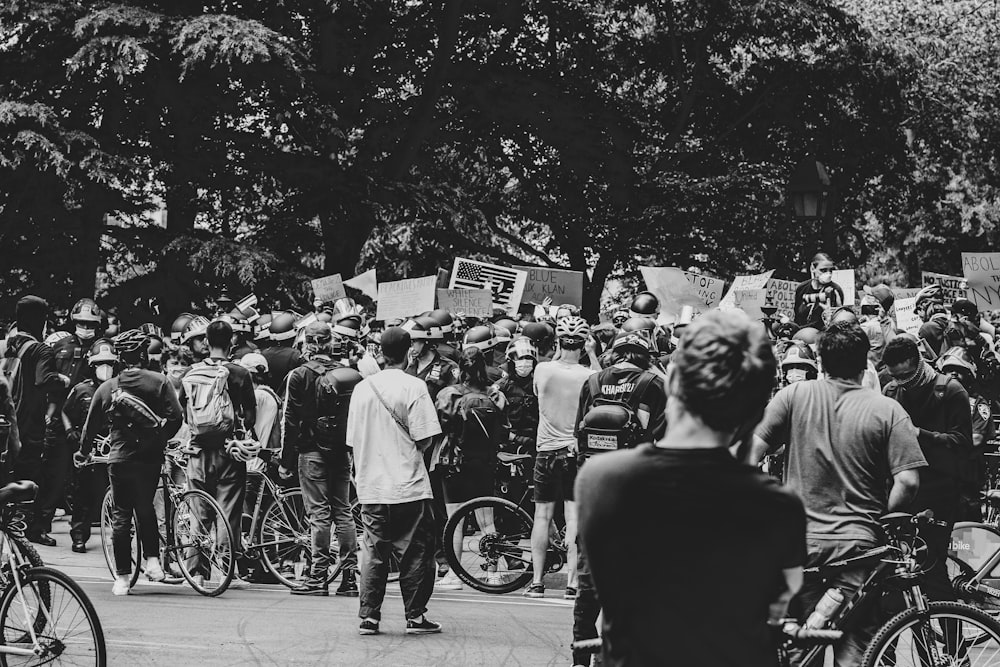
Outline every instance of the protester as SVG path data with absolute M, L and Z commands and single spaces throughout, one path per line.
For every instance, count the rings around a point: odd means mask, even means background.
M 842 287 L 833 281 L 833 273 L 835 266 L 828 254 L 818 252 L 810 261 L 811 278 L 798 285 L 795 292 L 793 309 L 795 314 L 794 322 L 801 327 L 812 327 L 822 331 L 824 325 L 824 312 L 844 305 L 844 295 Z

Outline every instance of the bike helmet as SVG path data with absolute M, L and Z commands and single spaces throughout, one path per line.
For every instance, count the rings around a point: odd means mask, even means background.
M 362 319 L 360 315 L 355 314 L 342 317 L 338 320 L 333 328 L 333 332 L 349 340 L 356 341 L 361 338 L 363 327 Z
M 529 358 L 538 361 L 539 353 L 537 347 L 531 339 L 525 336 L 521 336 L 510 343 L 507 347 L 505 357 L 509 360 L 513 361 L 518 359 Z
M 497 340 L 492 326 L 488 325 L 481 325 L 470 328 L 466 334 L 463 341 L 463 348 L 475 347 L 483 351 L 489 350 L 496 346 Z
M 185 329 L 187 325 L 195 316 L 189 313 L 183 313 L 175 319 L 171 326 L 170 340 L 176 344 L 180 343 Z
M 91 299 L 84 298 L 78 301 L 73 307 L 70 314 L 70 319 L 74 322 L 88 322 L 100 324 L 103 318 L 103 314 L 95 302 Z
M 937 284 L 923 287 L 917 294 L 915 303 L 917 309 L 929 304 L 934 303 L 943 304 L 944 300 L 944 295 L 943 288 Z
M 255 458 L 259 454 L 263 447 L 259 441 L 251 439 L 246 435 L 242 438 L 231 438 L 226 440 L 225 449 L 227 454 L 235 460 L 240 461 L 245 463 Z
M 285 341 L 294 339 L 296 335 L 296 318 L 294 314 L 285 311 L 273 313 L 268 329 L 270 339 L 276 341 Z
M 101 338 L 94 342 L 87 354 L 87 363 L 92 366 L 103 363 L 107 364 L 119 362 L 119 356 L 115 349 L 114 342 L 106 338 Z
M 655 319 L 659 311 L 660 304 L 658 298 L 650 292 L 645 291 L 636 295 L 631 302 L 629 310 L 632 317 L 645 317 Z
M 948 368 L 960 368 L 969 372 L 975 378 L 977 373 L 975 364 L 967 349 L 958 345 L 947 350 L 940 358 L 938 362 L 939 369 L 946 374 Z
M 434 320 L 444 334 L 452 333 L 454 323 L 454 319 L 448 311 L 444 309 L 435 309 L 437 310 L 430 311 L 427 316 Z
M 194 316 L 187 324 L 184 329 L 181 339 L 181 343 L 186 344 L 197 337 L 206 335 L 207 329 L 210 323 L 208 319 L 202 316 Z
M 114 350 L 119 354 L 127 354 L 148 349 L 148 335 L 136 329 L 132 329 L 121 333 L 113 339 Z
M 571 339 L 584 340 L 590 335 L 590 328 L 587 322 L 582 318 L 575 316 L 571 316 L 560 319 L 556 324 L 556 329 L 555 334 L 557 339 Z

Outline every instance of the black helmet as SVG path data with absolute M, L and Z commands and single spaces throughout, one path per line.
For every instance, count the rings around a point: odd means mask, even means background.
M 176 344 L 179 344 L 184 331 L 187 325 L 194 317 L 194 315 L 190 313 L 183 313 L 176 318 L 171 326 L 170 340 Z
M 537 345 L 546 340 L 552 337 L 553 333 L 551 329 L 545 324 L 540 322 L 532 322 L 525 325 L 522 332 L 524 336 L 532 340 Z
M 294 339 L 296 335 L 296 316 L 286 311 L 273 313 L 269 328 L 270 339 L 276 341 L 285 341 Z
M 636 295 L 633 299 L 630 305 L 630 310 L 633 317 L 642 317 L 655 318 L 659 311 L 660 304 L 658 298 L 650 292 L 645 291 Z
M 433 319 L 444 334 L 451 333 L 453 330 L 453 323 L 454 321 L 452 316 L 446 309 L 437 309 L 429 312 L 427 316 Z

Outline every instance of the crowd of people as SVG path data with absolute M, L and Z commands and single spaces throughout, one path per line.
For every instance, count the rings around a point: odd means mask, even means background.
M 533 487 L 532 580 L 524 596 L 545 597 L 545 563 L 554 521 L 564 522 L 568 559 L 565 598 L 574 600 L 573 639 L 596 638 L 600 610 L 607 664 L 773 664 L 765 621 L 809 612 L 830 584 L 803 586 L 801 569 L 861 552 L 875 543 L 878 518 L 889 510 L 931 509 L 946 523 L 977 517 L 1000 374 L 992 325 L 965 299 L 946 305 L 941 287 L 922 289 L 916 307 L 924 323 L 916 336 L 896 328 L 891 287 L 878 285 L 861 289 L 857 307 L 844 306 L 844 289 L 832 281 L 833 261 L 817 254 L 787 316 L 754 321 L 740 311 L 712 311 L 686 323 L 666 315 L 654 293 L 640 292 L 603 324 L 590 323 L 571 305 L 477 318 L 438 309 L 395 322 L 373 322 L 349 299 L 315 304 L 314 313 L 260 312 L 246 305 L 177 317 L 167 332 L 152 322 L 125 329 L 87 298 L 72 306 L 66 326 L 54 331 L 50 305 L 36 296 L 22 297 L 2 348 L 0 404 L 6 436 L 3 475 L 38 482 L 40 493 L 27 518 L 27 539 L 54 547 L 50 526 L 58 508 L 71 505 L 71 549 L 84 553 L 108 486 L 113 490 L 114 595 L 128 595 L 133 564 L 128 550 L 135 515 L 148 579 L 162 580 L 154 498 L 168 443 L 179 443 L 190 453 L 186 480 L 215 497 L 233 527 L 241 527 L 249 464 L 262 449 L 272 450 L 275 479 L 298 481 L 310 527 L 310 572 L 291 594 L 327 596 L 331 563 L 344 564 L 336 595 L 359 598 L 360 634 L 378 634 L 391 561 L 398 565 L 408 634 L 439 633 L 442 627 L 425 616 L 433 590 L 460 590 L 462 582 L 448 567 L 441 536 L 447 517 L 472 498 L 497 495 L 499 452 L 530 455 Z M 876 609 L 869 620 L 837 645 L 837 664 L 854 664 L 877 622 Z M 927 581 L 932 598 L 950 598 L 942 541 L 929 545 L 938 561 Z M 836 585 L 847 593 L 860 584 L 865 571 L 845 570 Z M 95 445 L 110 442 L 107 465 L 91 464 Z M 707 634 L 717 624 L 727 627 L 735 641 L 718 641 Z M 643 554 L 655 554 L 657 577 L 637 565 Z M 737 563 L 755 576 L 719 577 Z M 588 664 L 586 652 L 574 651 L 574 664 Z M 490 533 L 491 515 L 476 519 Z M 360 502 L 360 527 L 350 509 Z

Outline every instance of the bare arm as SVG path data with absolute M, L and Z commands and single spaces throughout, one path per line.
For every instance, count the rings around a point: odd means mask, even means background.
M 433 443 L 434 439 L 433 437 L 428 437 L 430 438 L 425 438 L 416 442 L 415 444 L 419 452 L 423 452 Z
M 775 600 L 770 603 L 769 608 L 769 621 L 776 622 L 786 618 L 789 603 L 801 588 L 803 581 L 803 567 L 795 567 L 782 570 L 784 582 L 783 589 Z
M 748 463 L 753 466 L 759 465 L 760 463 L 771 448 L 770 445 L 758 436 L 754 434 L 752 445 L 750 449 Z
M 904 511 L 908 508 L 916 496 L 920 484 L 919 477 L 919 471 L 916 469 L 909 469 L 899 472 L 893 476 L 893 485 L 890 492 L 888 506 L 889 512 Z

